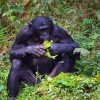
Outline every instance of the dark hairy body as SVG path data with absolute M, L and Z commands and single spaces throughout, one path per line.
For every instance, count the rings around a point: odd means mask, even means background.
M 30 84 L 36 84 L 40 82 L 40 80 L 35 78 L 36 72 L 38 72 L 42 75 L 48 74 L 47 75 L 51 76 L 49 77 L 53 77 L 57 75 L 61 72 L 73 72 L 74 67 L 75 63 L 75 60 L 80 58 L 80 56 L 77 52 L 77 54 L 73 54 L 74 49 L 79 47 L 79 46 L 68 34 L 65 30 L 58 26 L 54 24 L 53 23 L 51 19 L 43 16 L 38 16 L 29 23 L 28 25 L 21 29 L 21 30 L 18 34 L 11 48 L 10 55 L 11 68 L 10 72 L 8 76 L 8 82 L 7 86 L 8 94 L 8 99 L 10 100 L 11 98 L 14 100 L 18 93 L 18 90 L 19 86 L 21 83 L 23 81 Z M 51 41 L 51 40 L 53 41 L 53 45 L 50 47 L 49 48 L 51 55 L 56 55 L 58 56 L 54 59 L 49 58 L 43 55 L 45 54 L 46 50 L 42 45 L 45 40 Z

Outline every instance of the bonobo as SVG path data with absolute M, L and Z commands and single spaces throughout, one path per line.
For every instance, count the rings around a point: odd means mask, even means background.
M 53 77 L 57 75 L 61 72 L 72 72 L 74 68 L 76 58 L 77 59 L 79 59 L 79 54 L 73 54 L 73 51 L 74 49 L 79 47 L 79 45 L 69 36 L 65 30 L 58 26 L 52 23 L 54 22 L 49 18 L 42 16 L 38 16 L 29 23 L 28 25 L 21 29 L 16 38 L 14 43 L 13 44 L 10 51 L 10 55 L 11 69 L 9 74 L 8 77 L 7 87 L 8 91 L 8 98 L 13 98 L 13 99 L 17 96 L 18 92 L 19 85 L 20 85 L 22 81 L 23 81 L 30 84 L 36 84 L 40 82 L 40 80 L 35 78 L 36 72 L 37 72 L 42 75 L 48 74 L 47 75 L 51 76 L 49 77 Z M 47 50 L 42 45 L 45 40 L 50 41 L 52 40 L 53 41 L 53 45 L 49 47 L 49 50 L 52 56 L 57 55 L 54 60 L 44 55 Z

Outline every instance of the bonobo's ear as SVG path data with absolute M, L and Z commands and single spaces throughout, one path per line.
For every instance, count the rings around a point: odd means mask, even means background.
M 49 17 L 49 21 L 53 24 L 53 20 L 50 18 Z
M 53 21 L 50 17 L 49 20 L 51 24 L 50 25 L 52 30 L 54 27 Z
M 29 22 L 28 24 L 28 28 L 31 28 L 32 26 L 32 22 Z
M 48 19 L 53 22 L 51 18 Z

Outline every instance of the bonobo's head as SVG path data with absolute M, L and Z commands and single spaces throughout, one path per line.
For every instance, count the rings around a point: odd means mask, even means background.
M 43 16 L 39 16 L 37 17 L 31 21 L 30 25 L 29 23 L 29 28 L 31 28 L 34 32 L 39 38 L 39 39 L 44 40 L 48 40 L 50 37 L 51 32 L 52 34 L 53 27 L 53 23 L 51 19 Z

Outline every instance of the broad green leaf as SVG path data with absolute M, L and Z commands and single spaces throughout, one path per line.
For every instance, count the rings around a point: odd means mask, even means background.
M 4 89 L 4 85 L 0 85 L 0 92 Z
M 66 80 L 58 80 L 57 83 L 60 83 L 66 86 L 73 87 L 71 86 L 75 86 L 75 81 L 74 83 L 71 79 L 71 81 L 66 81 L 68 80 L 64 81 Z
M 43 45 L 45 49 L 46 48 L 47 48 L 53 45 L 53 41 L 46 41 L 48 40 L 44 41 Z
M 80 52 L 81 55 L 84 56 L 88 55 L 90 53 L 87 49 L 81 48 L 76 48 L 73 52 L 73 54 Z
M 44 55 L 52 59 L 55 59 L 56 56 L 52 56 L 49 51 L 48 48 L 53 45 L 53 41 L 46 41 L 48 40 L 44 41 L 43 46 L 43 47 L 47 49 L 47 51 Z

